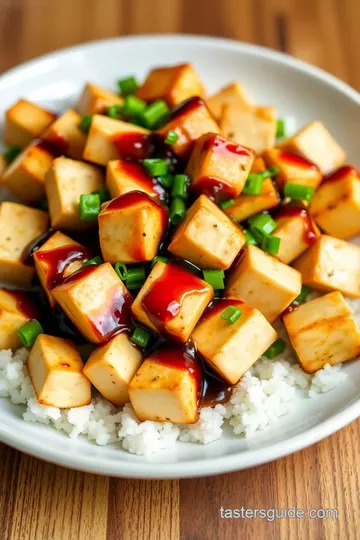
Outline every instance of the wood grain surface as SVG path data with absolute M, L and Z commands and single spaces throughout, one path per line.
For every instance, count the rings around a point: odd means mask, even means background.
M 273 463 L 241 472 L 203 479 L 175 481 L 147 481 L 112 479 L 68 470 L 45 463 L 0 445 L 0 540 L 226 540 L 254 538 L 271 540 L 316 539 L 340 539 L 349 540 L 359 538 L 360 462 L 360 420 L 333 436 L 308 449 Z M 287 52 L 323 68 L 360 90 L 360 4 L 358 0 L 0 0 L 0 72 L 28 59 L 58 48 L 86 41 L 121 35 L 158 32 L 179 32 L 224 36 L 264 45 Z M 262 508 L 334 508 L 338 509 L 338 518 L 312 519 L 221 519 L 220 508 L 242 508 Z

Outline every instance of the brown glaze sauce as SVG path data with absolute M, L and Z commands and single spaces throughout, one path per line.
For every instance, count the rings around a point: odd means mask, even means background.
M 143 133 L 130 131 L 128 132 L 123 132 L 113 135 L 113 142 L 120 157 L 128 159 L 137 160 L 146 159 L 151 155 L 152 141 L 151 136 Z
M 118 166 L 122 173 L 125 174 L 136 181 L 138 185 L 146 191 L 151 196 L 161 200 L 165 200 L 166 195 L 166 191 L 156 182 L 156 180 L 149 175 L 141 164 L 134 161 L 121 160 Z
M 290 203 L 286 205 L 280 206 L 274 213 L 274 220 L 286 217 L 301 217 L 303 221 L 303 239 L 306 244 L 311 245 L 315 243 L 317 239 L 317 235 L 312 221 L 307 211 L 304 207 L 298 206 Z
M 329 175 L 325 177 L 322 183 L 335 182 L 342 180 L 348 177 L 353 176 L 357 178 L 359 178 L 359 172 L 353 167 L 349 165 L 348 165 L 341 167 Z
M 132 191 L 124 194 L 112 200 L 106 204 L 102 209 L 107 211 L 114 210 L 119 210 L 131 207 L 140 204 L 150 204 L 154 209 L 158 211 L 161 217 L 162 228 L 164 232 L 167 228 L 168 224 L 168 212 L 165 206 L 160 204 L 152 198 L 146 193 L 139 191 Z
M 19 312 L 25 317 L 29 319 L 38 319 L 39 315 L 39 310 L 30 299 L 28 293 L 24 291 L 8 289 L 7 287 L 2 289 L 9 294 L 15 299 L 16 303 L 16 307 Z
M 283 150 L 282 149 L 279 153 L 279 158 L 284 162 L 294 166 L 310 169 L 318 170 L 318 168 L 314 163 L 300 155 L 289 151 Z
M 91 258 L 90 251 L 86 248 L 82 246 L 74 244 L 75 245 L 67 245 L 52 250 L 44 251 L 37 251 L 35 256 L 38 261 L 44 262 L 47 266 L 47 280 L 46 285 L 51 290 L 65 280 L 65 274 L 68 268 L 73 262 L 78 261 L 85 262 Z

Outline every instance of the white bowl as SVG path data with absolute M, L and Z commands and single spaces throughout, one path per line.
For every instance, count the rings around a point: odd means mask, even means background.
M 134 73 L 142 79 L 150 67 L 189 61 L 194 63 L 210 92 L 237 78 L 243 82 L 256 102 L 278 106 L 281 116 L 295 116 L 298 126 L 317 118 L 321 119 L 348 153 L 350 162 L 360 167 L 359 143 L 360 137 L 360 97 L 358 93 L 332 76 L 316 68 L 282 54 L 259 47 L 222 39 L 203 37 L 169 35 L 122 38 L 87 44 L 47 55 L 16 68 L 0 77 L 0 114 L 19 97 L 24 96 L 59 111 L 73 103 L 85 81 L 91 80 L 112 88 L 117 78 Z M 219 441 L 206 446 L 178 442 L 175 451 L 161 451 L 150 457 L 139 457 L 111 447 L 100 447 L 80 438 L 75 441 L 47 426 L 25 423 L 21 418 L 23 407 L 12 406 L 6 399 L 0 399 L 0 440 L 27 453 L 64 466 L 114 476 L 152 478 L 169 478 L 210 475 L 246 468 L 275 459 L 303 448 L 333 433 L 360 415 L 360 362 L 352 362 L 343 367 L 349 376 L 346 382 L 330 392 L 313 399 L 299 398 L 295 403 L 293 411 L 250 439 L 234 436 L 229 432 Z

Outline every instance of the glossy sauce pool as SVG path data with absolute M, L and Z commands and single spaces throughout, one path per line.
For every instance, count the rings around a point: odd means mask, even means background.
M 64 246 L 48 251 L 39 251 L 35 252 L 35 256 L 38 261 L 45 263 L 47 272 L 47 280 L 46 285 L 51 290 L 64 280 L 66 272 L 70 265 L 76 261 L 87 262 L 91 257 L 90 252 L 87 248 L 74 244 Z

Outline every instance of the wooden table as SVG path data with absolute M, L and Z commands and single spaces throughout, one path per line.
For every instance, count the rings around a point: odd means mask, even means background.
M 147 481 L 111 479 L 68 470 L 44 463 L 0 444 L 0 539 L 30 540 L 156 540 L 231 540 L 239 538 L 296 539 L 359 539 L 360 420 L 333 436 L 308 449 L 273 463 L 238 473 L 202 479 L 175 481 Z M 360 4 L 357 0 L 45 0 L 0 0 L 0 72 L 30 58 L 58 48 L 86 41 L 121 35 L 156 32 L 181 32 L 225 36 L 265 45 L 288 52 L 329 71 L 360 89 L 359 36 Z M 292 519 L 269 522 L 263 519 L 220 519 L 220 508 L 288 508 L 295 505 L 299 508 L 338 508 L 338 519 Z

